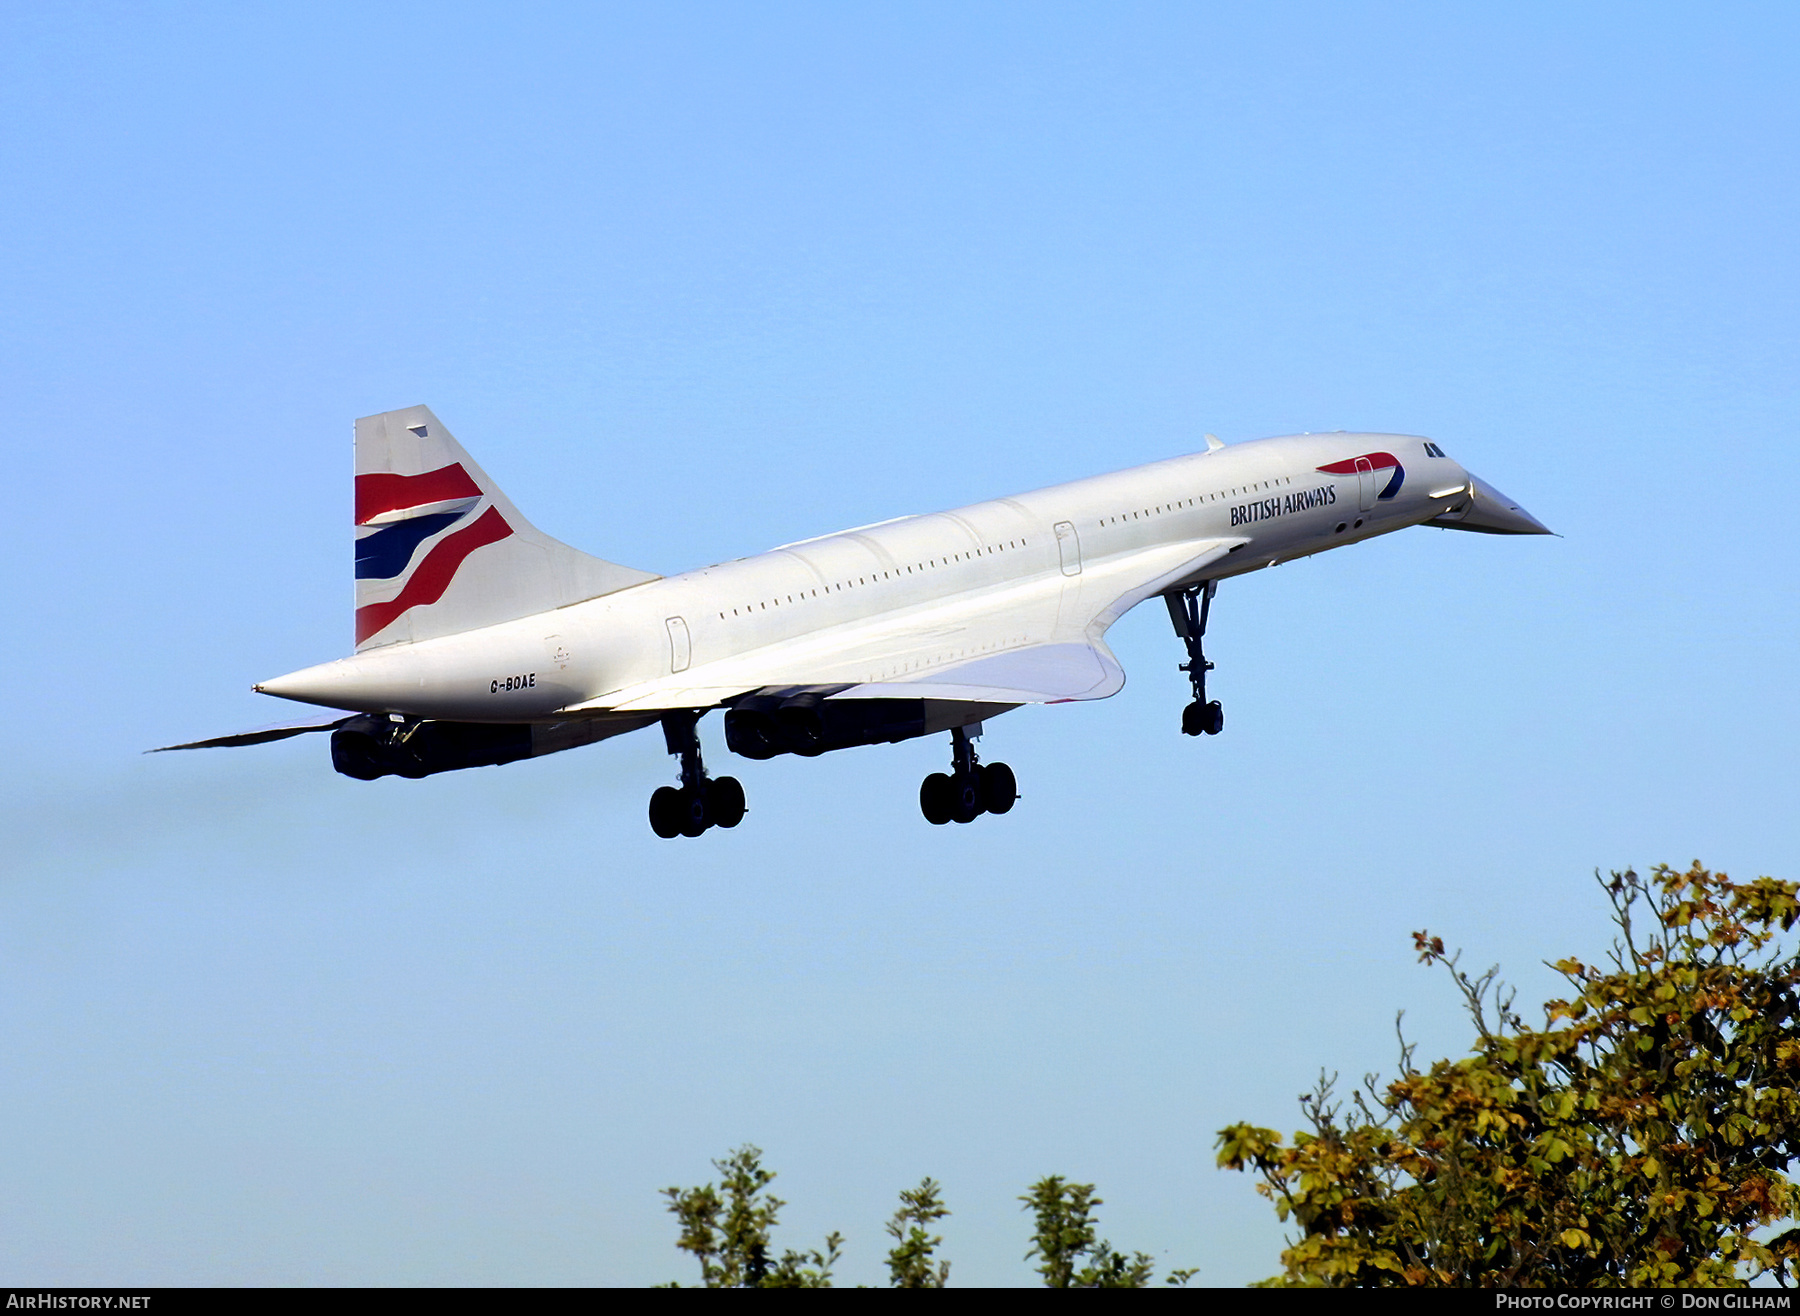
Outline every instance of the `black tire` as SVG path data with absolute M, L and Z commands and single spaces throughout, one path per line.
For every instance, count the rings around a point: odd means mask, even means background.
M 746 810 L 745 795 L 741 784 L 737 779 L 728 776 L 713 780 L 708 786 L 707 815 L 713 824 L 726 829 L 735 827 L 742 819 Z
M 1206 732 L 1206 716 L 1205 707 L 1196 701 L 1186 706 L 1183 711 L 1181 728 L 1183 735 L 1198 737 Z
M 933 825 L 944 825 L 951 820 L 954 800 L 952 779 L 945 774 L 935 773 L 926 777 L 921 785 L 919 798 L 921 811 L 926 820 Z
M 951 819 L 961 825 L 971 822 L 984 811 L 979 780 L 973 777 L 959 775 L 951 779 Z
M 681 825 L 680 830 L 682 835 L 691 838 L 699 837 L 711 825 L 705 789 L 691 790 L 685 788 L 679 792 Z
M 1018 799 L 1016 777 L 1011 768 L 1002 761 L 983 766 L 980 771 L 979 784 L 982 804 L 987 812 L 998 815 L 1009 811 Z
M 1211 701 L 1205 707 L 1205 729 L 1208 734 L 1216 735 L 1222 731 L 1224 723 L 1222 705 L 1217 701 Z
M 672 839 L 681 834 L 683 815 L 683 804 L 682 793 L 674 787 L 665 786 L 657 789 L 651 797 L 649 805 L 649 820 L 654 833 L 662 839 Z

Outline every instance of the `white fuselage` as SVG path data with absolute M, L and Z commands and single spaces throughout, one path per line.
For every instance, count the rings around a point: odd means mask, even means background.
M 1166 544 L 1212 539 L 1247 541 L 1185 583 L 1234 575 L 1424 522 L 1442 513 L 1471 483 L 1462 466 L 1413 437 L 1342 433 L 1280 437 L 1242 443 L 956 509 L 849 530 L 657 580 L 530 617 L 442 638 L 383 646 L 260 685 L 258 690 L 337 708 L 466 721 L 511 723 L 555 718 L 560 711 L 681 672 L 767 648 L 899 621 L 961 599 L 978 608 L 983 597 Z M 1390 497 L 1380 497 L 1391 471 L 1328 473 L 1318 468 L 1347 462 L 1373 449 L 1391 452 L 1404 464 L 1405 478 Z

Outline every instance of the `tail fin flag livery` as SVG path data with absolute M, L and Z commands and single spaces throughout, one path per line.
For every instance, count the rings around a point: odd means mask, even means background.
M 357 651 L 473 630 L 598 597 L 659 577 L 585 555 L 534 528 L 426 406 L 420 406 L 359 419 L 355 426 L 355 640 Z
M 1168 608 L 1191 697 L 1178 724 L 1190 738 L 1221 734 L 1224 708 L 1210 693 L 1205 640 L 1219 582 L 1418 525 L 1519 537 L 1553 532 L 1421 436 L 1347 432 L 1293 434 L 1228 445 L 1208 434 L 1204 451 L 942 512 L 884 520 L 663 578 L 583 554 L 535 528 L 425 406 L 355 421 L 355 653 L 257 683 L 258 692 L 330 710 L 307 719 L 166 747 L 180 750 L 247 745 L 328 732 L 334 769 L 352 779 L 417 778 L 555 753 L 658 725 L 680 774 L 649 796 L 649 825 L 664 839 L 735 827 L 746 817 L 743 783 L 707 772 L 697 724 L 720 710 L 725 750 L 754 762 L 949 734 L 950 770 L 931 773 L 918 787 L 919 811 L 932 826 L 1009 813 L 1019 798 L 1014 771 L 975 752 L 987 723 L 1016 708 L 1109 698 L 1126 680 L 1105 634 L 1126 611 L 1159 596 Z

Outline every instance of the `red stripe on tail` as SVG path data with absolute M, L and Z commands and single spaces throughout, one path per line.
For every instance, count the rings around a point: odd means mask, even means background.
M 479 548 L 509 537 L 513 532 L 496 508 L 490 507 L 475 523 L 444 538 L 426 555 L 396 598 L 388 602 L 367 605 L 356 610 L 356 641 L 358 645 L 383 629 L 411 608 L 435 603 L 442 597 L 466 557 Z
M 361 525 L 386 512 L 461 497 L 479 496 L 482 492 L 460 464 L 452 464 L 427 473 L 411 476 L 383 473 L 359 475 L 355 479 L 355 524 Z

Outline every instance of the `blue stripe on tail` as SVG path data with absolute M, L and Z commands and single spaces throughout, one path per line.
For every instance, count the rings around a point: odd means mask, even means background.
M 416 517 L 389 525 L 356 540 L 355 578 L 360 579 L 388 579 L 398 576 L 407 568 L 420 542 L 461 519 L 469 509 Z

